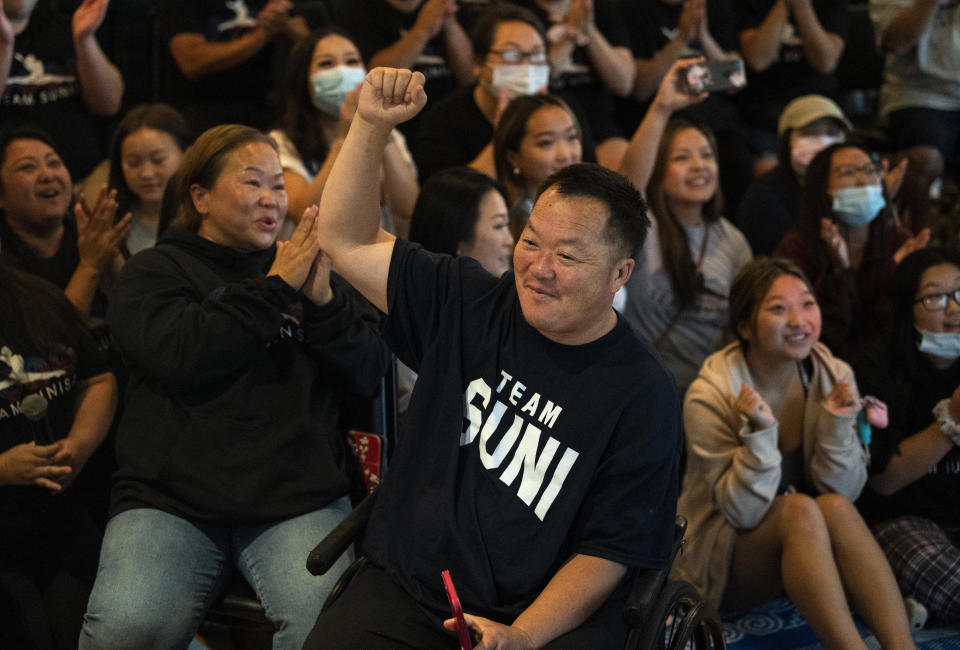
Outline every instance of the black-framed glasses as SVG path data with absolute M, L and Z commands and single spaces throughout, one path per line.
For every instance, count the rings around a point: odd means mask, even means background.
M 935 312 L 940 311 L 946 308 L 950 299 L 960 307 L 960 288 L 950 292 L 942 293 L 933 293 L 922 296 L 914 300 L 914 304 L 921 303 L 926 310 L 930 312 Z
M 499 54 L 505 64 L 517 64 L 525 60 L 532 64 L 541 64 L 546 62 L 547 58 L 546 52 L 542 50 L 524 51 L 517 48 L 508 48 L 499 50 L 490 49 L 490 53 Z
M 869 178 L 878 178 L 882 173 L 882 169 L 874 163 L 869 163 L 861 166 L 849 165 L 838 165 L 833 171 L 836 176 L 845 180 L 854 180 L 859 173 Z

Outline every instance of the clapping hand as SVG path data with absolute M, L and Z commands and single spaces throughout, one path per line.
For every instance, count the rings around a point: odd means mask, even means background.
M 129 213 L 119 220 L 115 221 L 118 204 L 116 200 L 117 190 L 108 190 L 105 185 L 98 193 L 97 201 L 91 210 L 82 194 L 74 207 L 78 232 L 78 247 L 80 262 L 101 273 L 107 271 L 110 263 L 119 255 L 119 245 L 128 234 L 133 216 Z
M 317 226 L 318 207 L 314 205 L 309 207 L 305 210 L 297 227 L 289 240 L 277 243 L 277 252 L 273 263 L 266 276 L 278 275 L 287 285 L 298 291 L 302 290 L 313 269 L 320 250 Z
M 849 255 L 847 243 L 835 222 L 827 218 L 822 218 L 821 223 L 820 235 L 826 246 L 831 258 L 836 266 L 844 270 L 850 267 Z
M 852 415 L 860 410 L 860 403 L 856 398 L 853 390 L 850 384 L 844 381 L 839 381 L 834 384 L 832 389 L 826 399 L 825 406 L 828 411 L 834 415 L 843 417 Z
M 109 0 L 84 0 L 72 15 L 72 29 L 73 35 L 76 40 L 80 41 L 92 36 L 103 23 L 108 8 Z
M 749 385 L 744 383 L 738 396 L 735 403 L 735 407 L 748 419 L 754 431 L 770 428 L 778 423 L 771 409 L 759 393 Z
M 925 248 L 929 241 L 931 233 L 929 228 L 923 228 L 920 232 L 913 236 L 908 238 L 897 250 L 892 257 L 895 264 L 899 264 L 906 256 L 913 252 Z

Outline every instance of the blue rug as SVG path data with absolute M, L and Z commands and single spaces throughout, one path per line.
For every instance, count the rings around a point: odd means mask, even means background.
M 737 612 L 723 616 L 725 638 L 730 650 L 816 650 L 822 648 L 812 630 L 803 620 L 791 602 L 787 598 L 782 598 L 745 612 Z M 960 628 L 921 629 L 913 634 L 919 650 L 960 650 Z M 858 628 L 868 647 L 880 650 L 880 645 L 867 628 L 858 620 Z

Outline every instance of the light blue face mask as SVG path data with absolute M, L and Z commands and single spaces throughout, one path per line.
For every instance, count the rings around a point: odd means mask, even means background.
M 873 221 L 886 204 L 881 185 L 867 185 L 841 189 L 832 192 L 833 203 L 832 208 L 836 216 L 849 226 L 861 226 L 866 225 Z
M 313 91 L 312 96 L 312 102 L 316 108 L 332 116 L 338 116 L 340 108 L 345 100 L 345 95 L 365 79 L 366 73 L 362 67 L 340 65 L 334 68 L 318 71 L 310 76 Z
M 960 334 L 951 332 L 933 332 L 917 328 L 917 331 L 921 334 L 921 338 L 917 345 L 920 351 L 943 359 L 954 360 L 960 358 Z

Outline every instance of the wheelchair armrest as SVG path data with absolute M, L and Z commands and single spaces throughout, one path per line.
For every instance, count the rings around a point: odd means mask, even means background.
M 650 612 L 657 602 L 667 580 L 669 568 L 663 569 L 641 569 L 637 571 L 631 591 L 623 611 L 622 616 L 625 625 L 630 629 L 639 628 L 648 617 Z
M 687 522 L 685 518 L 678 515 L 675 522 L 674 536 L 669 564 L 664 568 L 658 569 L 646 568 L 638 570 L 634 578 L 630 594 L 625 605 L 622 616 L 625 625 L 631 629 L 636 628 L 643 624 L 650 612 L 657 602 L 669 575 L 672 564 L 683 545 Z
M 362 535 L 368 521 L 373 508 L 377 492 L 373 492 L 363 499 L 309 554 L 306 565 L 309 572 L 314 575 L 324 575 L 350 545 Z

